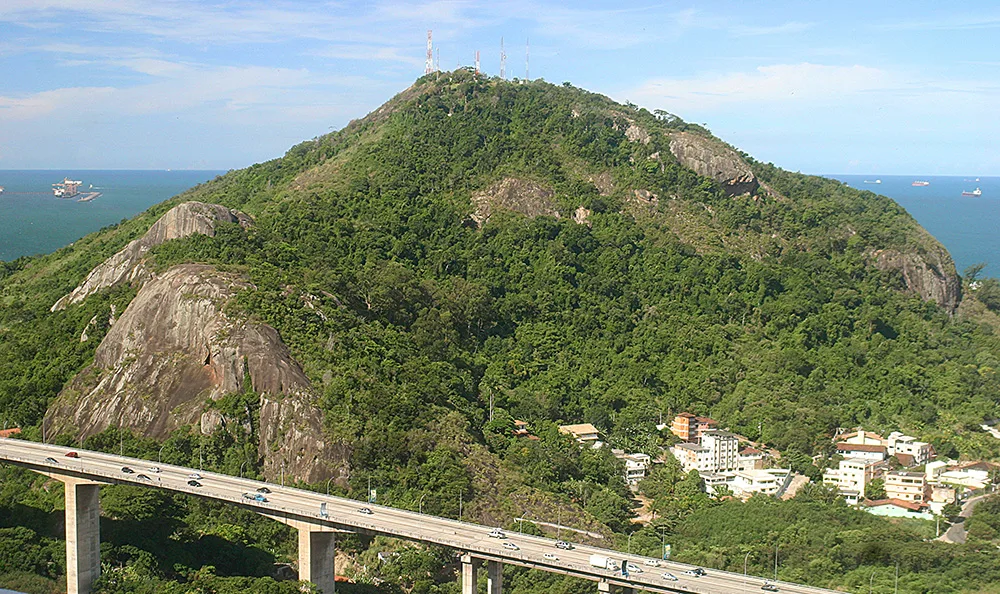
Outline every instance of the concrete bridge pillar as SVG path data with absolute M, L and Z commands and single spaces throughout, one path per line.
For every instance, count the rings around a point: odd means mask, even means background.
M 602 580 L 598 582 L 598 592 L 603 594 L 611 592 L 611 585 L 607 582 Z
M 67 594 L 90 594 L 93 584 L 100 575 L 101 566 L 100 553 L 100 523 L 99 484 L 66 477 L 56 477 L 64 483 L 65 493 L 65 522 L 67 577 Z
M 461 558 L 462 565 L 461 570 L 461 590 L 462 594 L 478 594 L 477 583 L 477 572 L 476 559 L 468 554 L 464 554 Z
M 487 594 L 502 594 L 503 582 L 503 577 L 502 573 L 503 565 L 500 561 L 489 560 L 487 563 Z
M 299 548 L 298 553 L 299 579 L 312 582 L 322 594 L 335 594 L 335 573 L 336 533 L 331 531 L 310 530 L 308 526 L 298 527 Z

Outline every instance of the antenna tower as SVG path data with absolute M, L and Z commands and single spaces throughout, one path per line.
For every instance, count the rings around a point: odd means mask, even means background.
M 530 39 L 526 37 L 526 44 L 525 67 L 525 79 L 530 81 L 529 71 L 530 73 L 529 67 L 530 45 Z
M 477 50 L 475 53 L 475 73 L 477 77 L 480 73 L 480 52 Z
M 440 48 L 437 48 L 437 56 L 434 70 L 438 72 L 440 72 Z
M 501 37 L 500 65 L 500 78 L 504 80 L 506 74 L 505 70 L 506 54 L 505 54 L 503 37 Z
M 432 34 L 432 30 L 427 30 L 427 44 L 426 51 L 425 74 L 431 73 L 433 69 L 433 65 Z

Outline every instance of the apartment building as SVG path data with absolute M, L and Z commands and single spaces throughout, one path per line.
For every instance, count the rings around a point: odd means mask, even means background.
M 924 473 L 896 471 L 886 473 L 884 479 L 884 488 L 887 499 L 898 500 L 920 503 L 926 502 L 929 498 L 929 488 Z
M 933 447 L 928 443 L 919 441 L 914 437 L 905 435 L 900 432 L 893 432 L 888 436 L 887 443 L 887 451 L 890 456 L 895 456 L 905 463 L 909 462 L 908 466 L 918 466 L 924 464 L 930 460 L 933 454 Z
M 875 464 L 872 460 L 861 458 L 848 458 L 841 460 L 837 469 L 827 469 L 823 474 L 823 483 L 835 488 L 851 503 L 856 503 L 864 494 L 866 487 L 873 477 Z
M 739 469 L 739 446 L 738 439 L 734 433 L 718 430 L 706 430 L 701 432 L 700 445 L 708 449 L 711 453 L 713 472 L 720 472 L 735 471 Z
M 713 456 L 711 450 L 699 444 L 683 442 L 671 447 L 671 452 L 680 463 L 685 472 L 689 472 L 695 470 L 699 472 L 715 472 L 713 465 Z
M 707 430 L 715 429 L 718 425 L 717 421 L 707 417 L 700 417 L 690 413 L 683 412 L 675 416 L 670 426 L 671 432 L 686 442 L 699 443 L 702 433 Z

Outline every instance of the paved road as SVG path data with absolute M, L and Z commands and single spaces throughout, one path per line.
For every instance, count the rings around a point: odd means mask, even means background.
M 696 594 L 726 594 L 742 592 L 761 592 L 762 578 L 709 569 L 703 578 L 684 575 L 692 566 L 674 562 L 656 561 L 662 567 L 650 567 L 645 564 L 656 560 L 633 555 L 628 560 L 643 569 L 626 578 L 618 573 L 593 567 L 589 563 L 590 555 L 601 555 L 621 561 L 626 556 L 621 552 L 579 544 L 569 551 L 557 549 L 553 539 L 508 532 L 506 539 L 489 538 L 490 527 L 377 505 L 368 505 L 354 500 L 209 472 L 200 472 L 199 486 L 188 485 L 189 477 L 197 470 L 160 463 L 158 473 L 151 470 L 156 464 L 149 461 L 0 437 L 0 459 L 38 471 L 72 475 L 106 484 L 133 484 L 170 490 L 227 502 L 265 514 L 286 516 L 350 531 L 393 536 L 409 540 L 451 547 L 477 557 L 596 580 L 658 592 L 688 592 Z M 792 594 L 829 594 L 832 590 L 779 582 L 780 591 Z M 265 502 L 250 501 L 242 495 L 266 486 L 270 491 Z M 666 572 L 672 573 L 678 581 L 668 581 L 661 577 Z M 327 517 L 320 517 L 320 507 L 325 502 Z M 66 457 L 68 451 L 78 452 L 79 458 Z M 504 548 L 503 543 L 513 543 L 517 549 Z M 360 513 L 362 507 L 370 508 L 371 514 Z M 132 469 L 133 473 L 122 472 L 123 466 Z M 150 480 L 138 478 L 141 473 Z M 545 558 L 546 553 L 557 558 Z
M 967 539 L 967 530 L 965 527 L 965 521 L 952 524 L 947 531 L 938 538 L 940 541 L 958 544 L 964 544 Z M 971 515 L 975 507 L 980 501 L 993 494 L 984 494 L 970 499 L 964 504 L 960 513 L 960 517 L 968 519 Z

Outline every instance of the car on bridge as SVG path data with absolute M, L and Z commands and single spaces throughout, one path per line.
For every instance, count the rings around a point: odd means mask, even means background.
M 557 561 L 560 559 L 555 554 L 551 553 L 543 553 L 543 558 L 550 561 Z
M 242 495 L 244 499 L 246 499 L 262 503 L 268 502 L 267 498 L 263 494 L 257 493 L 243 493 Z
M 488 536 L 492 538 L 505 539 L 507 535 L 503 531 L 498 528 L 495 528 L 489 532 Z
M 778 592 L 779 588 L 771 582 L 765 581 L 765 583 L 761 586 L 761 590 L 769 592 Z
M 700 567 L 697 567 L 692 569 L 684 571 L 683 574 L 695 577 L 702 577 L 706 575 L 706 573 L 704 569 Z
M 270 489 L 265 486 L 263 486 L 255 490 L 259 493 L 268 494 L 272 492 Z
M 665 580 L 672 581 L 678 581 L 678 578 L 671 573 L 668 572 L 661 575 L 661 578 Z
M 161 469 L 159 467 L 155 466 L 154 467 L 150 467 L 148 470 L 149 472 L 158 474 L 161 473 Z
M 148 475 L 142 474 L 137 474 L 135 479 L 147 481 L 151 481 L 151 479 Z
M 369 508 L 367 507 L 363 507 L 358 510 L 358 512 L 367 515 L 373 515 L 373 511 Z
M 193 480 L 201 480 L 203 477 L 198 473 L 193 473 L 188 475 L 188 479 Z
M 652 559 L 648 559 L 644 561 L 644 565 L 651 567 L 660 567 L 660 563 L 658 560 Z
M 574 548 L 572 544 L 568 542 L 559 540 L 555 542 L 555 547 L 562 550 L 571 550 Z
M 200 487 L 202 486 L 200 482 L 196 480 L 192 479 L 187 481 L 187 484 L 193 487 Z
M 47 457 L 46 456 L 45 461 L 51 464 L 58 464 L 58 461 L 51 457 Z
M 79 457 L 78 453 L 74 451 L 70 451 L 65 454 L 65 457 L 74 458 L 79 458 Z
M 626 564 L 626 569 L 628 573 L 641 573 L 643 572 L 642 568 L 635 564 L 636 563 L 628 562 Z
M 510 550 L 519 550 L 519 548 L 515 543 L 507 541 L 506 541 L 502 543 L 503 547 Z
M 133 474 L 134 470 L 126 466 L 125 466 L 121 468 L 121 472 L 125 474 Z

